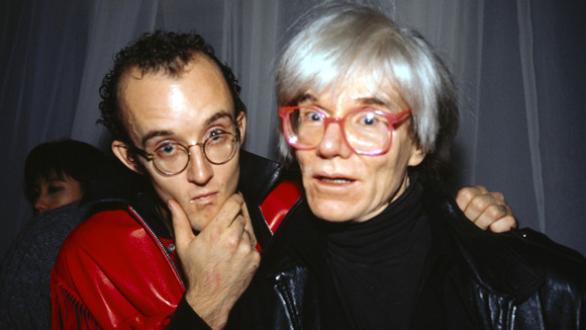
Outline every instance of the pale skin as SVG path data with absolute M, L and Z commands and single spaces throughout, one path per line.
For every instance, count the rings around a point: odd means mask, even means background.
M 260 262 L 260 255 L 255 251 L 256 240 L 250 225 L 250 219 L 241 194 L 234 194 L 226 202 L 214 220 L 210 222 L 206 228 L 198 234 L 194 234 L 186 215 L 176 202 L 170 201 L 169 206 L 173 216 L 173 224 L 178 253 L 190 284 L 186 297 L 189 303 L 200 316 L 213 328 L 222 328 L 232 307 L 250 282 Z M 209 255 L 199 252 L 206 249 L 210 249 Z
M 459 190 L 456 197 L 456 201 L 459 207 L 463 211 L 467 218 L 476 224 L 479 228 L 496 233 L 501 233 L 509 231 L 516 228 L 516 222 L 511 209 L 507 204 L 502 193 L 498 192 L 489 192 L 484 186 L 471 186 Z
M 178 255 L 187 279 L 186 301 L 211 328 L 222 328 L 226 322 L 229 310 L 248 285 L 259 263 L 260 255 L 255 249 L 256 241 L 250 222 L 248 212 L 241 196 L 235 193 L 239 174 L 238 155 L 223 165 L 215 165 L 208 162 L 199 146 L 190 147 L 191 159 L 186 170 L 176 175 L 166 176 L 158 172 L 152 163 L 141 157 L 134 158 L 129 154 L 128 146 L 121 141 L 114 141 L 111 146 L 114 153 L 128 168 L 141 173 L 140 161 L 160 198 L 167 203 L 172 214 Z M 234 106 L 226 83 L 219 69 L 208 57 L 197 56 L 180 77 L 170 77 L 163 73 L 141 74 L 136 70 L 127 73 L 122 82 L 121 99 L 130 137 L 136 146 L 148 151 L 168 141 L 181 143 L 186 146 L 201 142 L 217 128 L 226 129 L 226 115 L 233 116 Z M 242 112 L 235 118 L 243 141 L 245 133 L 246 118 Z
M 313 150 L 297 150 L 296 154 L 302 171 L 303 183 L 309 205 L 314 213 L 320 218 L 334 222 L 357 222 L 368 221 L 385 209 L 388 204 L 398 198 L 410 183 L 406 168 L 419 165 L 425 157 L 425 153 L 415 144 L 409 131 L 411 127 L 408 121 L 392 131 L 392 143 L 387 153 L 376 156 L 363 156 L 356 154 L 344 139 L 340 126 L 336 124 L 328 126 L 321 141 Z M 357 109 L 368 108 L 391 112 L 399 112 L 409 108 L 397 91 L 387 85 L 384 93 L 374 93 L 364 86 L 369 85 L 358 79 L 318 93 L 308 90 L 303 98 L 302 104 L 319 108 L 331 117 L 340 118 Z M 510 230 L 516 226 L 515 220 L 501 193 L 492 193 L 480 186 L 461 188 L 456 198 L 457 203 L 467 217 L 479 227 L 496 233 Z
M 113 153 L 130 169 L 148 175 L 159 197 L 168 204 L 171 213 L 178 255 L 187 279 L 186 299 L 195 312 L 210 326 L 215 329 L 222 328 L 226 323 L 230 310 L 249 284 L 260 262 L 260 254 L 255 250 L 256 242 L 248 211 L 241 196 L 236 191 L 239 174 L 238 155 L 225 164 L 215 165 L 208 162 L 199 146 L 190 147 L 191 159 L 186 170 L 176 175 L 166 176 L 157 171 L 152 163 L 141 157 L 132 157 L 125 142 L 116 140 L 112 144 Z M 211 130 L 224 125 L 222 113 L 233 115 L 234 107 L 227 84 L 215 64 L 205 56 L 196 56 L 179 77 L 171 77 L 161 72 L 142 75 L 136 70 L 132 70 L 123 77 L 120 100 L 130 137 L 136 146 L 147 151 L 167 141 L 178 142 L 186 146 L 202 142 Z M 492 195 L 475 190 L 463 194 L 462 204 L 483 223 L 492 213 L 482 216 L 486 212 L 478 206 L 489 207 L 496 202 Z M 246 116 L 242 113 L 234 117 L 243 141 L 246 130 Z M 491 225 L 489 229 L 513 227 L 515 221 L 502 216 L 503 220 L 493 219 L 495 223 L 504 221 L 504 225 Z

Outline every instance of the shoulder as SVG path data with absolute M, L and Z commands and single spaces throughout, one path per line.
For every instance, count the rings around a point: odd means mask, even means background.
M 60 249 L 56 264 L 55 269 L 70 269 L 78 267 L 82 264 L 93 264 L 105 269 L 110 266 L 120 267 L 124 263 L 140 262 L 146 258 L 161 255 L 157 238 L 151 233 L 139 214 L 127 204 L 117 202 L 97 205 L 93 208 L 86 218 L 67 238 Z
M 157 289 L 170 287 L 180 296 L 182 282 L 170 254 L 137 212 L 132 207 L 122 204 L 114 204 L 94 212 L 72 232 L 63 244 L 52 272 L 52 281 L 76 287 L 81 283 L 88 287 L 106 287 L 115 283 L 119 291 L 131 291 L 143 283 L 149 286 L 147 291 Z
M 451 255 L 461 261 L 456 264 L 466 267 L 466 273 L 471 274 L 474 281 L 493 292 L 498 292 L 515 297 L 521 301 L 538 291 L 542 292 L 554 287 L 572 295 L 578 294 L 583 296 L 586 292 L 586 259 L 577 252 L 555 242 L 545 235 L 530 229 L 522 229 L 500 234 L 496 234 L 481 230 L 464 217 L 453 199 L 435 191 L 426 195 L 427 211 L 432 220 L 434 237 L 440 237 L 453 246 Z
M 13 248 L 18 249 L 24 249 L 37 248 L 45 246 L 51 246 L 58 247 L 72 230 L 80 223 L 83 217 L 83 209 L 79 203 L 74 203 L 33 217 L 22 230 L 14 241 Z
M 6 274 L 13 273 L 12 277 L 17 278 L 13 272 L 21 272 L 24 274 L 47 272 L 51 269 L 60 247 L 65 239 L 75 227 L 82 219 L 82 212 L 79 204 L 75 203 L 34 217 L 31 220 L 14 241 L 5 255 L 0 268 L 0 274 Z M 24 281 L 30 281 L 30 278 L 25 276 Z
M 147 225 L 135 209 L 127 204 L 111 204 L 106 206 L 102 205 L 71 233 L 62 247 L 51 275 L 51 294 L 54 306 L 59 306 L 53 314 L 53 321 L 62 317 L 66 319 L 83 314 L 95 318 L 99 324 L 117 324 L 126 329 L 127 322 L 133 322 L 133 328 L 140 323 L 139 328 L 145 327 L 146 322 L 159 322 L 172 313 L 184 291 L 184 286 L 177 268 L 160 240 Z
M 142 227 L 136 219 L 138 215 L 131 210 L 130 206 L 119 203 L 114 204 L 101 205 L 91 210 L 84 221 L 70 234 L 65 243 L 64 247 L 72 244 L 84 246 L 102 246 L 106 243 L 116 238 L 132 236 L 132 233 Z
M 553 285 L 557 286 L 562 285 L 567 289 L 576 289 L 581 291 L 583 295 L 586 295 L 586 259 L 579 252 L 558 243 L 541 233 L 528 228 L 508 232 L 503 235 L 510 241 L 513 249 L 529 264 L 543 272 L 546 285 Z

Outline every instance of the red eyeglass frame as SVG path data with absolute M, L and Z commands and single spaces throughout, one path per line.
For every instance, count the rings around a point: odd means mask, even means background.
M 387 145 L 379 151 L 365 152 L 360 152 L 354 149 L 347 139 L 346 132 L 344 126 L 345 119 L 349 116 L 355 113 L 364 111 L 364 108 L 359 108 L 348 113 L 343 117 L 329 117 L 326 112 L 322 108 L 315 106 L 284 106 L 279 108 L 279 115 L 281 119 L 281 130 L 288 144 L 292 147 L 298 150 L 311 150 L 318 147 L 319 143 L 314 146 L 310 146 L 299 144 L 295 141 L 295 136 L 286 128 L 289 123 L 289 114 L 297 109 L 310 107 L 314 108 L 326 114 L 324 125 L 324 132 L 326 131 L 329 124 L 332 123 L 337 123 L 340 127 L 344 141 L 351 149 L 355 153 L 359 155 L 372 156 L 377 156 L 387 153 L 392 143 L 392 135 L 389 139 Z M 412 113 L 411 109 L 406 109 L 399 112 L 390 112 L 379 110 L 375 110 L 374 112 L 386 118 L 392 129 L 389 129 L 389 134 L 400 124 L 405 120 L 411 117 Z

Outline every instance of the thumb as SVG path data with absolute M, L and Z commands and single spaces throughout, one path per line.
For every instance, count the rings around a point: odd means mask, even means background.
M 175 244 L 179 250 L 184 250 L 190 242 L 195 236 L 192 230 L 191 225 L 186 214 L 182 208 L 177 202 L 173 200 L 168 200 L 168 206 L 171 212 L 172 218 L 172 223 L 174 231 L 175 237 Z

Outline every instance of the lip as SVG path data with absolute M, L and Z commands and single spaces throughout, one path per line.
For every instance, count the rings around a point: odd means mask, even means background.
M 317 172 L 312 177 L 313 181 L 321 188 L 331 190 L 342 189 L 346 189 L 354 185 L 358 180 L 352 176 L 340 173 L 333 173 Z
M 207 193 L 202 193 L 195 196 L 190 199 L 190 203 L 195 204 L 202 204 L 200 205 L 210 204 L 213 202 L 218 194 L 218 192 L 205 192 Z

